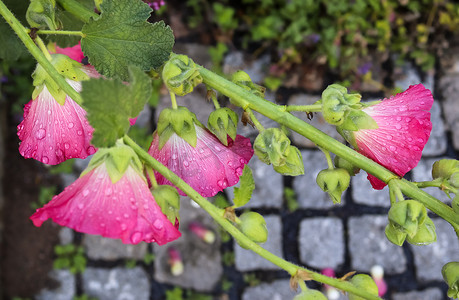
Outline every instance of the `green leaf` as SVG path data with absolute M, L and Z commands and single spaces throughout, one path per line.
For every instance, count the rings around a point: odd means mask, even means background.
M 145 71 L 161 66 L 169 57 L 174 43 L 174 37 L 171 28 L 162 22 L 152 24 L 147 22 L 151 12 L 151 8 L 140 0 L 118 0 L 116 1 L 104 1 L 101 6 L 102 13 L 100 17 L 96 19 L 91 19 L 88 24 L 84 25 L 82 31 L 85 35 L 81 43 L 83 51 L 88 57 L 90 64 L 94 66 L 100 73 L 108 77 L 118 77 L 124 80 L 128 78 L 128 65 L 133 64 Z
M 151 82 L 149 77 L 136 67 L 129 67 L 128 72 L 131 77 L 130 84 L 125 84 L 119 79 L 108 80 L 103 78 L 91 79 L 82 83 L 83 89 L 81 93 L 83 100 L 83 104 L 88 113 L 88 120 L 95 131 L 91 143 L 97 147 L 109 147 L 114 145 L 116 140 L 124 136 L 129 128 L 129 118 L 136 116 L 143 108 L 151 93 Z
M 11 28 L 6 22 L 4 18 L 0 16 L 0 59 L 3 59 L 7 61 L 15 61 L 25 54 L 28 53 L 26 48 Z M 3 0 L 4 4 L 8 7 L 20 21 L 24 24 L 26 11 L 30 2 L 29 0 Z
M 239 188 L 235 187 L 234 190 L 234 198 L 233 200 L 235 207 L 240 207 L 245 205 L 250 200 L 252 193 L 255 188 L 255 185 L 251 169 L 248 165 L 246 165 L 243 170 L 242 176 L 240 178 L 240 186 Z

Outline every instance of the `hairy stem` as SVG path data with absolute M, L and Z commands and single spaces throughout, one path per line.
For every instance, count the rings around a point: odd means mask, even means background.
M 82 37 L 86 36 L 80 31 L 74 31 L 56 30 L 39 30 L 35 33 L 40 34 L 46 34 L 63 35 L 74 35 Z
M 165 166 L 152 157 L 129 137 L 125 135 L 124 142 L 131 147 L 144 162 L 163 175 L 167 179 L 185 193 L 199 205 L 220 225 L 244 246 L 264 258 L 288 272 L 292 276 L 296 274 L 298 270 L 303 270 L 309 275 L 311 279 L 323 283 L 368 299 L 382 299 L 378 297 L 358 288 L 346 281 L 342 281 L 338 279 L 329 277 L 298 266 L 287 261 L 271 253 L 252 241 L 238 229 L 229 221 L 223 217 L 222 210 L 216 207 Z
M 320 104 L 315 104 L 311 105 L 288 105 L 283 107 L 285 107 L 285 111 L 289 112 L 293 111 L 310 112 L 321 112 L 322 110 L 322 105 Z
M 0 2 L 0 13 L 27 48 L 32 55 L 51 77 L 62 89 L 66 93 L 76 102 L 81 105 L 82 104 L 82 100 L 79 93 L 78 93 L 68 84 L 63 76 L 57 71 L 44 54 L 28 34 L 29 30 L 24 27 L 4 4 L 1 0 Z

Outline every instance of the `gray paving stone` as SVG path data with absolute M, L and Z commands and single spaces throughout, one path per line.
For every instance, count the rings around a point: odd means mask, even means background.
M 62 227 L 59 232 L 59 238 L 60 244 L 64 245 L 69 244 L 73 242 L 74 232 L 73 230 L 67 227 Z
M 64 174 L 60 174 L 61 181 L 64 188 L 67 187 L 75 182 L 78 177 L 77 175 L 72 173 L 68 174 L 69 173 L 62 173 Z
M 253 157 L 248 164 L 251 168 L 255 184 L 255 189 L 252 194 L 252 199 L 243 207 L 256 208 L 260 207 L 271 208 L 281 208 L 283 203 L 283 182 L 282 175 L 273 170 L 272 165 L 268 165 L 260 161 L 257 157 Z M 230 200 L 234 198 L 234 186 L 228 188 L 225 190 Z M 239 187 L 239 182 L 235 187 Z
M 174 44 L 173 53 L 188 55 L 195 63 L 202 65 L 207 68 L 212 67 L 211 58 L 209 52 L 209 47 L 201 44 L 187 43 L 182 43 L 178 42 Z
M 263 270 L 276 270 L 280 269 L 280 268 L 256 254 L 249 250 L 243 249 L 235 242 L 235 265 L 237 270 L 244 272 L 244 271 Z M 268 233 L 268 241 L 261 245 L 261 246 L 272 253 L 278 256 L 283 257 L 282 245 L 282 226 L 280 217 L 275 215 L 264 216 L 267 225 Z
M 459 261 L 459 243 L 454 231 L 449 223 L 439 218 L 432 219 L 436 227 L 437 240 L 438 241 L 429 245 L 419 246 L 411 246 L 414 254 L 414 258 L 416 266 L 416 273 L 418 280 L 422 281 L 437 280 L 442 280 L 441 269 L 446 262 Z
M 396 69 L 394 76 L 396 78 L 395 82 L 395 86 L 400 88 L 404 90 L 408 89 L 410 85 L 413 85 L 421 83 L 428 89 L 434 92 L 434 75 L 435 75 L 433 71 L 427 73 L 423 82 L 420 76 L 416 69 L 415 69 L 411 63 L 407 62 L 401 67 Z
M 143 109 L 139 114 L 137 117 L 135 125 L 141 127 L 148 127 L 150 124 L 150 120 L 152 112 L 150 106 L 147 104 L 145 104 Z
M 350 218 L 348 227 L 349 237 L 349 249 L 351 256 L 351 268 L 360 271 L 369 273 L 371 267 L 378 264 L 382 266 L 387 274 L 401 273 L 405 271 L 406 267 L 406 260 L 401 247 L 395 245 L 388 241 L 385 235 L 384 230 L 388 222 L 386 215 L 368 215 L 361 217 L 354 217 Z
M 431 174 L 433 162 L 449 157 L 440 157 L 438 158 L 422 158 L 419 163 L 411 172 L 413 181 L 429 181 L 433 179 Z M 426 192 L 440 200 L 446 203 L 451 203 L 451 201 L 444 192 L 442 192 L 439 188 L 433 187 L 429 187 L 422 189 Z
M 432 129 L 431 134 L 428 141 L 423 150 L 422 155 L 425 156 L 436 156 L 441 155 L 445 153 L 447 148 L 447 140 L 445 132 L 445 128 L 444 123 L 441 116 L 441 107 L 439 101 L 434 101 L 431 111 L 431 115 Z
M 301 221 L 299 233 L 299 251 L 301 261 L 307 265 L 318 269 L 331 268 L 335 269 L 344 262 L 344 234 L 342 221 L 338 218 L 331 217 L 325 218 L 312 218 Z
M 149 300 L 150 289 L 148 277 L 147 273 L 140 267 L 136 267 L 131 269 L 121 268 L 105 269 L 88 267 L 82 275 L 83 288 L 83 292 L 89 296 L 96 297 L 100 300 Z
M 204 292 L 212 291 L 221 278 L 223 271 L 221 263 L 220 244 L 220 239 L 217 233 L 217 226 L 211 217 L 202 209 L 191 204 L 191 199 L 182 196 L 180 214 L 180 229 L 182 236 L 177 240 L 162 246 L 154 245 L 155 261 L 155 268 L 154 277 L 156 281 L 169 284 L 193 289 Z M 206 227 L 212 230 L 216 233 L 216 241 L 212 244 L 208 244 L 198 238 L 192 233 L 188 231 L 188 224 L 193 221 L 198 221 Z M 176 276 L 172 276 L 168 262 L 168 253 L 167 251 L 169 247 L 175 247 L 180 253 L 184 267 L 184 271 L 182 275 Z
M 442 77 L 439 82 L 439 89 L 442 93 L 444 101 L 442 102 L 443 110 L 448 131 L 451 131 L 453 139 L 453 144 L 455 149 L 459 151 L 459 97 L 456 96 L 459 94 L 459 74 L 450 74 Z
M 134 259 L 141 260 L 144 258 L 147 251 L 147 243 L 143 242 L 136 245 L 132 245 L 124 244 L 118 239 L 113 239 L 107 238 L 97 235 L 85 234 L 83 238 L 83 244 L 85 248 L 88 257 L 95 260 L 99 259 L 106 260 L 129 259 Z
M 75 297 L 76 289 L 75 283 L 76 285 L 75 275 L 71 274 L 69 270 L 54 270 L 50 272 L 49 277 L 57 281 L 60 285 L 55 289 L 49 289 L 47 288 L 40 291 L 35 297 L 36 300 L 71 300 Z
M 394 293 L 392 297 L 393 300 L 414 300 L 412 299 L 421 300 L 443 300 L 444 296 L 441 290 L 437 288 L 431 288 L 421 291 L 415 291 L 404 293 Z
M 335 127 L 327 123 L 324 119 L 321 113 L 314 113 L 312 120 L 308 120 L 306 114 L 303 112 L 292 112 L 293 115 L 299 118 L 330 136 L 344 143 L 344 140 L 341 136 L 336 130 Z M 292 95 L 288 101 L 288 105 L 310 105 L 314 103 L 320 99 L 320 95 L 300 94 Z M 297 145 L 301 147 L 316 148 L 315 144 L 306 138 L 292 130 L 291 133 L 291 138 L 293 142 Z
M 362 170 L 359 173 L 352 177 L 351 176 L 352 196 L 354 201 L 359 204 L 374 206 L 390 207 L 389 190 L 387 186 L 381 190 L 377 190 L 373 189 L 370 183 L 367 178 L 367 173 Z
M 296 193 L 300 209 L 301 208 L 323 209 L 333 207 L 333 203 L 328 194 L 322 191 L 316 182 L 316 177 L 320 171 L 327 168 L 326 158 L 321 151 L 303 150 L 301 151 L 305 168 L 305 174 L 294 178 L 293 187 Z M 342 198 L 342 204 L 344 202 L 345 192 Z
M 286 300 L 293 299 L 297 293 L 291 290 L 289 286 L 289 280 L 278 280 L 271 283 L 263 283 L 259 285 L 252 287 L 246 288 L 242 296 L 242 300 L 264 300 L 268 299 L 275 300 Z

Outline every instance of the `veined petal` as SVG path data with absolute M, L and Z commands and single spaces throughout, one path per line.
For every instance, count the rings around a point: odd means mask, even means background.
M 432 93 L 421 84 L 412 86 L 404 92 L 396 95 L 377 104 L 364 109 L 363 111 L 370 115 L 376 122 L 379 128 L 371 130 L 361 130 L 354 132 L 354 137 L 360 153 L 380 164 L 400 176 L 404 175 L 418 164 L 422 154 L 422 151 L 429 138 L 432 127 L 429 111 L 433 103 Z M 386 184 L 372 175 L 368 175 L 368 178 L 375 189 L 382 189 Z
M 84 58 L 84 54 L 82 51 L 80 42 L 77 42 L 79 43 L 72 47 L 61 48 L 57 46 L 56 47 L 56 53 L 58 54 L 62 54 L 66 55 L 72 59 L 81 63 Z
M 113 184 L 107 172 L 105 163 L 102 164 L 81 177 L 63 191 L 42 208 L 38 209 L 31 217 L 35 226 L 40 226 L 45 221 L 50 218 L 59 225 L 66 226 L 80 232 L 91 234 L 97 234 L 110 238 L 120 238 L 124 244 L 136 244 L 142 241 L 149 242 L 156 242 L 160 245 L 170 242 L 181 236 L 175 225 L 171 223 L 163 213 L 153 197 L 144 178 L 140 175 L 130 166 L 120 180 Z
M 174 133 L 165 144 L 161 150 L 158 150 L 159 136 L 155 133 L 154 138 L 149 150 L 149 154 L 165 165 L 176 174 L 196 190 L 204 197 L 210 197 L 215 195 L 227 187 L 235 185 L 238 182 L 244 167 L 253 155 L 253 150 L 249 139 L 239 135 L 237 135 L 234 141 L 228 138 L 228 146 L 224 146 L 215 136 L 208 131 L 196 125 L 197 143 L 195 149 L 184 140 Z M 158 184 L 173 185 L 159 173 L 155 173 Z M 186 195 L 182 191 L 178 190 L 181 195 Z

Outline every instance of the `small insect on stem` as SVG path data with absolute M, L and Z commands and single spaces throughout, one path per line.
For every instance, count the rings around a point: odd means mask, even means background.
M 313 116 L 313 112 L 305 112 L 308 120 L 312 120 L 314 115 Z
M 35 39 L 37 38 L 37 31 L 40 29 L 36 28 L 30 28 L 30 30 L 29 35 L 32 40 L 34 40 L 35 43 Z

